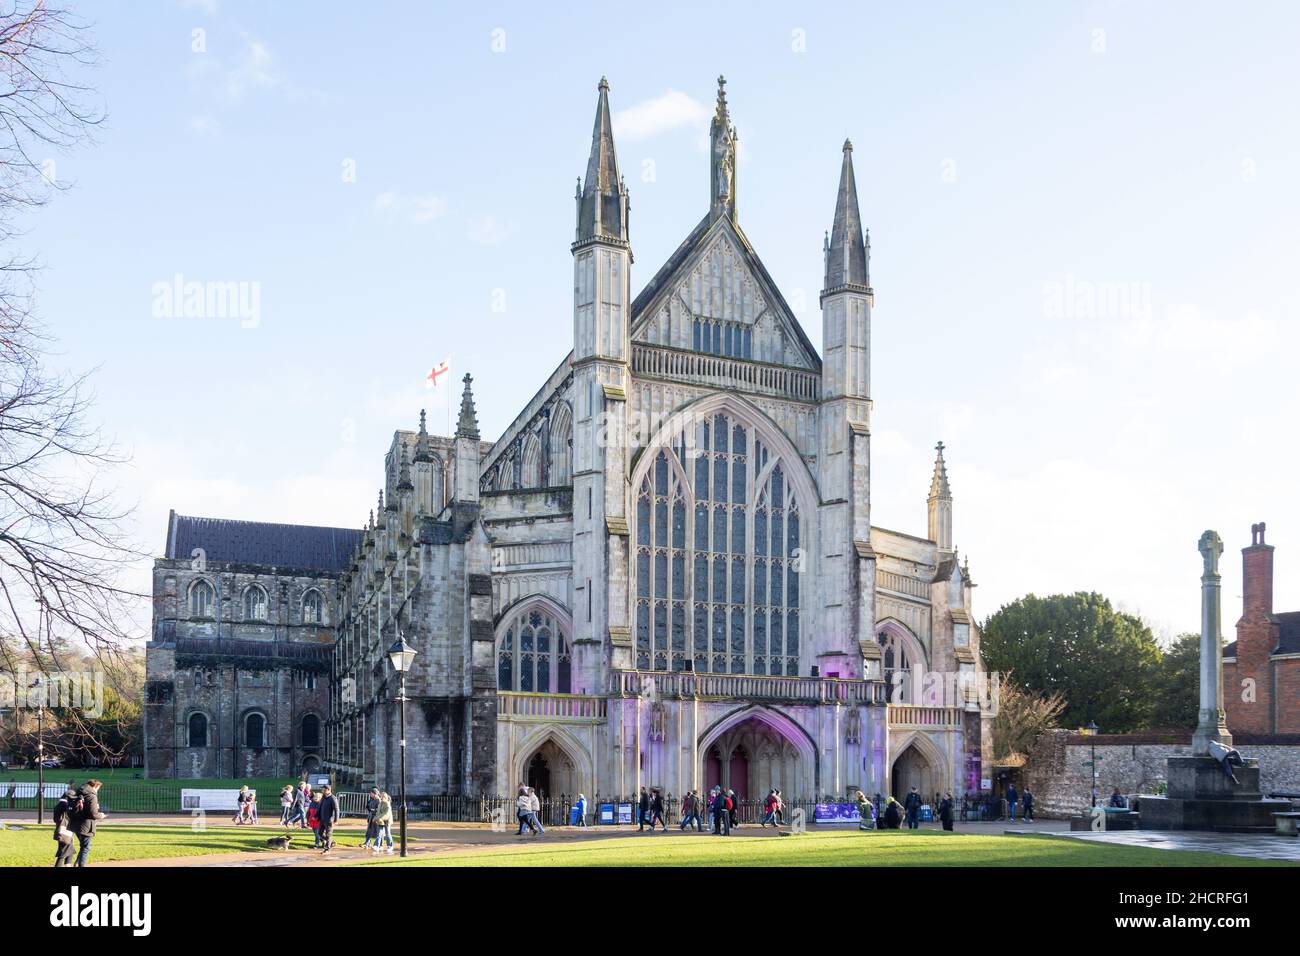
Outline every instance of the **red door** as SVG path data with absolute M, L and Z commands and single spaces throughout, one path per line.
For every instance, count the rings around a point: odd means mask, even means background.
M 737 747 L 731 757 L 729 768 L 729 782 L 728 787 L 735 792 L 735 798 L 737 802 L 746 801 L 748 794 L 748 757 L 746 751 L 741 747 Z

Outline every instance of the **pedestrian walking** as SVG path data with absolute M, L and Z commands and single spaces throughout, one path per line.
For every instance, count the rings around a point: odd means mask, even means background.
M 638 819 L 639 825 L 638 832 L 643 832 L 649 816 L 650 802 L 650 798 L 646 787 L 641 787 L 638 805 Z
M 588 804 L 585 795 L 580 793 L 575 808 L 577 811 L 576 816 L 577 822 L 577 826 L 583 828 L 587 827 L 586 817 Z
M 306 797 L 302 782 L 298 786 L 291 788 L 291 803 L 289 813 L 285 821 L 285 826 L 291 827 L 296 823 L 301 828 L 307 828 L 307 805 L 309 801 Z
M 306 820 L 307 826 L 313 830 L 313 848 L 319 848 L 321 844 L 320 821 L 320 813 L 322 796 L 322 792 L 312 794 L 310 803 L 307 809 Z
M 1030 823 L 1034 823 L 1034 795 L 1027 785 L 1023 791 L 1022 797 L 1023 813 L 1023 822 Z
M 544 835 L 545 831 L 539 816 L 541 809 L 540 798 L 533 787 L 528 787 L 529 812 L 529 821 L 531 826 L 534 827 L 537 833 Z
M 914 785 L 905 798 L 904 807 L 908 829 L 919 829 L 919 814 L 922 801 L 917 789 Z
M 53 816 L 54 831 L 53 836 L 56 843 L 56 855 L 54 865 L 57 868 L 72 866 L 74 858 L 73 848 L 76 841 L 73 830 L 75 813 L 81 809 L 81 803 L 76 789 L 70 784 L 55 808 Z
M 739 827 L 739 800 L 733 788 L 726 791 L 727 798 L 729 826 L 732 829 Z
M 380 803 L 380 790 L 373 786 L 369 792 L 366 805 L 367 819 L 367 827 L 361 848 L 369 848 L 375 843 L 377 834 L 376 816 Z
M 294 789 L 291 785 L 287 785 L 282 788 L 280 795 L 281 813 L 280 823 L 282 827 L 287 827 L 291 815 L 294 802 Z
M 667 828 L 664 816 L 664 803 L 661 791 L 656 787 L 652 792 L 650 800 L 649 819 L 649 832 L 654 833 L 656 822 L 661 826 L 665 833 Z
M 701 818 L 702 808 L 702 801 L 697 789 L 691 789 L 683 800 L 683 810 L 681 824 L 681 830 L 686 831 L 693 823 L 697 832 L 702 832 L 702 822 Z
M 372 852 L 376 854 L 383 852 L 380 843 L 386 843 L 386 851 L 389 856 L 393 854 L 392 822 L 393 818 L 392 807 L 392 797 L 385 791 L 378 791 L 378 804 L 375 814 L 375 834 Z
M 71 817 L 76 825 L 75 832 L 79 846 L 75 866 L 81 868 L 86 866 L 92 841 L 96 831 L 98 821 L 104 819 L 106 814 L 101 811 L 98 799 L 98 793 L 103 783 L 92 778 L 77 791 L 78 804 Z
M 333 794 L 332 789 L 328 784 L 322 787 L 322 795 L 319 804 L 320 838 L 324 854 L 328 854 L 335 845 L 332 836 L 332 830 L 339 817 L 339 807 L 337 799 Z
M 954 802 L 951 793 L 947 793 L 939 804 L 938 815 L 944 830 L 949 831 L 953 831 L 954 809 Z
M 526 828 L 529 833 L 535 832 L 530 820 L 531 814 L 531 802 L 528 795 L 528 787 L 520 786 L 516 800 L 516 810 L 518 822 L 518 829 L 516 835 L 523 835 Z
M 764 802 L 763 809 L 764 814 L 759 825 L 764 828 L 770 822 L 776 828 L 776 810 L 778 802 L 775 790 L 770 790 Z
M 1017 806 L 1019 799 L 1018 792 L 1013 782 L 1008 787 L 1006 793 L 1006 798 L 1008 806 L 1009 818 L 1009 822 L 1016 822 Z

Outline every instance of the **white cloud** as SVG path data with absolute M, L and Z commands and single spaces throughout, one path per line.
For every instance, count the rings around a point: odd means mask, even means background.
M 273 88 L 280 81 L 272 71 L 273 59 L 268 47 L 260 40 L 246 38 L 242 57 L 237 65 L 226 73 L 224 84 L 224 92 L 229 99 L 236 100 L 253 90 Z
M 712 109 L 682 92 L 671 90 L 660 96 L 614 112 L 613 124 L 616 140 L 634 141 L 651 137 L 680 128 L 706 128 L 713 113 Z
M 468 236 L 472 242 L 482 245 L 495 245 L 503 243 L 514 236 L 518 230 L 518 224 L 513 221 L 502 221 L 490 215 L 475 218 L 470 221 Z
M 448 201 L 443 197 L 434 195 L 406 196 L 395 190 L 378 193 L 371 206 L 378 217 L 387 222 L 407 221 L 416 224 L 425 224 L 442 218 L 448 210 Z

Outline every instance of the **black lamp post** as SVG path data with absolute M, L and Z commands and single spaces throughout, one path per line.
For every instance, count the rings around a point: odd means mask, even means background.
M 400 777 L 399 788 L 401 857 L 407 857 L 407 804 L 405 788 L 406 779 L 405 760 L 406 747 L 404 705 L 406 701 L 405 674 L 409 669 L 416 654 L 415 649 L 409 646 L 399 632 L 399 638 L 390 648 L 388 652 L 389 659 L 399 678 L 399 694 L 397 698 L 399 705 L 399 755 Z
M 37 809 L 37 825 L 43 824 L 44 774 L 43 736 L 44 686 L 43 675 L 38 675 L 29 688 L 40 688 L 39 692 L 41 696 L 38 702 L 37 712 L 38 730 L 37 755 L 38 772 Z
M 1089 723 L 1085 728 L 1091 738 L 1091 771 L 1092 775 L 1091 804 L 1092 808 L 1095 808 L 1097 804 L 1097 773 L 1096 760 L 1095 737 L 1100 729 L 1093 719 Z

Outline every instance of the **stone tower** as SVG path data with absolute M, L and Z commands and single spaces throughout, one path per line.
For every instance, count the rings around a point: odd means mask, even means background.
M 572 250 L 574 261 L 574 345 L 572 362 L 574 406 L 573 536 L 573 690 L 578 693 L 602 693 L 607 666 L 631 667 L 630 627 L 626 618 L 628 570 L 628 525 L 626 511 L 626 417 L 630 351 L 628 318 L 631 254 L 628 238 L 628 194 L 619 173 L 613 138 L 608 83 L 603 77 L 598 85 L 598 101 L 587 173 L 577 197 L 577 228 Z M 611 645 L 608 659 L 603 652 L 607 636 Z
M 869 281 L 867 240 L 861 222 L 852 159 L 852 144 L 845 140 L 832 230 L 825 244 L 825 279 L 820 298 L 823 320 L 823 358 L 818 460 L 823 503 L 820 509 L 820 544 L 822 625 L 829 641 L 824 647 L 818 665 L 822 674 L 859 677 L 864 644 L 874 644 L 874 604 L 875 556 L 870 543 L 870 324 L 873 295 Z

